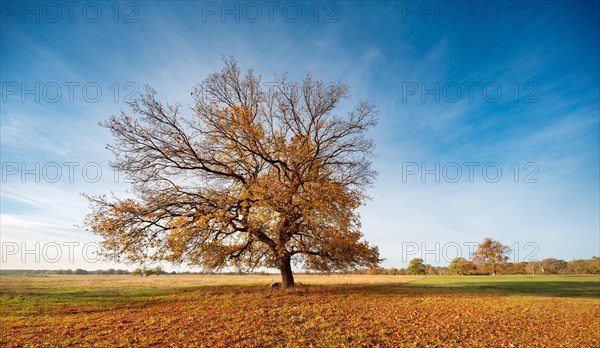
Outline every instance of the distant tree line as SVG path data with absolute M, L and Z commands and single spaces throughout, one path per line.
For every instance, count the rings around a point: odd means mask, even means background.
M 100 270 L 70 269 L 48 270 L 24 270 L 12 269 L 10 270 L 1 270 L 0 274 L 21 274 L 44 275 L 128 275 L 133 273 L 127 270 L 117 269 Z
M 580 274 L 600 274 L 600 258 L 595 256 L 590 259 L 579 259 L 570 261 L 566 261 L 553 258 L 544 259 L 540 261 L 520 262 L 508 262 L 502 263 L 497 266 L 497 274 L 519 274 L 542 275 L 557 275 Z M 449 274 L 466 275 L 491 274 L 489 270 L 476 263 L 460 258 L 453 260 L 449 267 Z
M 520 274 L 539 275 L 575 275 L 600 274 L 600 258 L 595 256 L 590 259 L 579 259 L 568 261 L 552 258 L 544 259 L 540 261 L 522 262 L 505 262 L 497 265 L 496 273 L 503 275 L 516 275 Z M 485 266 L 458 256 L 446 267 L 427 264 L 420 258 L 413 259 L 407 268 L 393 268 L 375 267 L 367 269 L 359 269 L 348 272 L 337 272 L 343 274 L 395 275 L 488 275 L 493 273 Z M 137 276 L 170 275 L 234 274 L 243 274 L 239 272 L 212 272 L 194 271 L 168 272 L 159 267 L 151 268 L 142 267 L 131 271 L 119 269 L 97 270 L 72 269 L 58 270 L 1 270 L 0 274 L 63 275 L 132 275 Z M 263 272 L 254 272 L 251 274 L 270 275 L 273 273 Z M 302 272 L 298 274 L 316 274 L 313 272 Z
M 566 261 L 553 258 L 544 259 L 540 261 L 522 262 L 507 262 L 501 263 L 496 266 L 496 274 L 503 275 L 573 275 L 600 274 L 600 257 L 593 257 L 590 259 L 579 259 L 570 261 Z M 458 256 L 452 261 L 448 267 L 439 267 L 428 264 L 424 264 L 422 259 L 418 258 L 411 260 L 410 265 L 406 268 L 387 268 L 379 267 L 355 270 L 350 272 L 345 273 L 350 274 L 389 275 L 489 275 L 493 274 L 489 268 L 485 266 Z
M 388 268 L 378 267 L 361 270 L 356 270 L 349 273 L 353 274 L 385 275 L 446 275 L 450 274 L 447 267 L 432 266 L 432 265 L 424 263 L 423 259 L 419 258 L 411 259 L 409 266 L 406 268 L 393 268 L 395 267 Z
M 452 260 L 448 267 L 434 267 L 425 263 L 420 257 L 411 260 L 408 267 L 400 269 L 379 267 L 353 272 L 360 274 L 417 275 L 444 275 L 448 274 L 459 275 L 490 275 L 503 274 L 507 275 L 516 274 L 544 275 L 563 274 L 600 274 L 600 257 L 595 256 L 590 259 L 579 259 L 568 261 L 551 258 L 544 259 L 540 261 L 520 262 L 508 262 L 509 247 L 491 238 L 485 238 L 474 253 L 471 261 L 459 256 Z
M 600 274 L 600 257 L 595 256 L 590 259 L 579 259 L 568 261 L 552 258 L 544 259 L 540 261 L 518 262 L 509 262 L 507 254 L 510 248 L 497 241 L 487 237 L 478 247 L 471 260 L 462 257 L 458 257 L 452 260 L 447 268 L 425 264 L 423 259 L 419 258 L 412 259 L 407 268 L 393 268 L 374 267 L 366 269 L 357 269 L 346 272 L 332 272 L 339 274 L 399 275 L 494 275 L 498 274 L 509 275 L 525 274 L 534 275 L 573 275 Z M 244 274 L 240 271 L 226 272 L 200 271 L 167 272 L 160 266 L 150 268 L 143 266 L 131 271 L 118 269 L 98 270 L 89 271 L 84 269 L 50 270 L 0 270 L 0 274 L 37 274 L 60 275 L 132 275 L 136 276 L 167 275 L 231 274 Z M 251 274 L 272 275 L 272 273 L 262 271 Z M 298 274 L 317 274 L 313 272 L 302 272 Z
M 132 273 L 132 275 L 147 276 L 154 275 L 158 276 L 159 275 L 169 274 L 168 272 L 164 271 L 164 269 L 160 266 L 158 266 L 154 268 L 148 268 L 144 267 L 140 268 L 136 268 Z M 176 274 L 176 272 L 171 272 L 172 274 Z
M 161 266 L 151 268 L 143 267 L 139 267 L 132 271 L 119 269 L 98 270 L 72 269 L 48 270 L 15 269 L 0 270 L 0 275 L 81 275 L 127 275 L 140 276 L 163 275 L 206 275 L 210 274 L 229 275 L 246 274 L 238 271 L 219 272 L 211 271 L 182 271 L 178 272 L 174 271 L 168 272 L 164 270 Z M 276 273 L 260 271 L 255 271 L 250 274 L 265 275 L 272 275 Z

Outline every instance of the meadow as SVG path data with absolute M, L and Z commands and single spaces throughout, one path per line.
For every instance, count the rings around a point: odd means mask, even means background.
M 1 275 L 0 280 L 0 347 L 95 346 L 195 346 L 218 347 L 243 346 L 375 346 L 387 347 L 462 346 L 528 347 L 535 346 L 600 347 L 600 278 L 595 276 L 431 276 L 343 275 L 296 275 L 297 287 L 290 290 L 271 289 L 268 285 L 280 279 L 278 275 L 208 275 L 135 277 L 130 275 L 118 276 L 37 276 Z

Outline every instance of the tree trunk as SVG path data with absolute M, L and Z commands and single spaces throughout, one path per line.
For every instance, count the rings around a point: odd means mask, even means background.
M 282 288 L 289 288 L 294 287 L 295 284 L 292 270 L 291 265 L 291 258 L 288 256 L 284 257 L 280 260 L 280 269 L 282 277 Z

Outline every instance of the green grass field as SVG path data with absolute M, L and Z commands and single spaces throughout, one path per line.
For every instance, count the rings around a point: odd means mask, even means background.
M 128 276 L 0 276 L 0 346 L 211 346 L 442 346 L 549 346 L 600 347 L 600 278 L 596 276 L 430 276 L 353 276 L 297 275 L 298 286 L 291 290 L 270 289 L 267 285 L 279 278 L 275 275 L 228 275 L 136 277 Z

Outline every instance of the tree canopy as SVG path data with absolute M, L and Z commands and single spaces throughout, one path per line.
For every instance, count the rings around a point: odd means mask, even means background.
M 462 257 L 455 257 L 451 262 L 448 267 L 448 269 L 451 274 L 462 275 L 469 275 L 475 273 L 476 268 L 474 263 Z
M 424 265 L 424 260 L 420 258 L 415 258 L 411 260 L 409 264 L 408 269 L 409 274 L 414 275 L 423 275 L 427 274 L 427 268 L 425 264 Z
M 474 262 L 482 267 L 495 276 L 498 270 L 498 265 L 505 263 L 508 259 L 507 253 L 510 249 L 509 247 L 504 245 L 500 242 L 491 238 L 485 238 L 484 240 L 478 247 L 474 254 Z
M 194 89 L 192 108 L 186 117 L 181 104 L 165 104 L 159 101 L 155 90 L 148 88 L 131 105 L 133 115 L 124 112 L 100 124 L 112 132 L 116 144 L 107 146 L 117 157 L 111 165 L 114 169 L 126 173 L 131 182 L 134 198 L 90 196 L 91 211 L 86 220 L 86 227 L 103 237 L 104 256 L 133 261 L 160 260 L 201 266 L 212 269 L 230 265 L 246 269 L 261 267 L 280 268 L 283 287 L 294 286 L 291 261 L 298 262 L 303 268 L 328 271 L 376 265 L 380 262 L 378 249 L 362 239 L 357 208 L 367 200 L 366 189 L 372 185 L 376 172 L 370 168 L 375 144 L 365 134 L 376 122 L 374 105 L 361 101 L 345 115 L 338 115 L 335 110 L 341 100 L 349 97 L 348 86 L 342 83 L 327 85 L 309 75 L 299 84 L 289 84 L 285 75 L 276 78 L 276 83 L 267 91 L 263 90 L 260 78 L 250 69 L 242 75 L 235 59 L 227 59 L 222 70 L 211 75 Z

